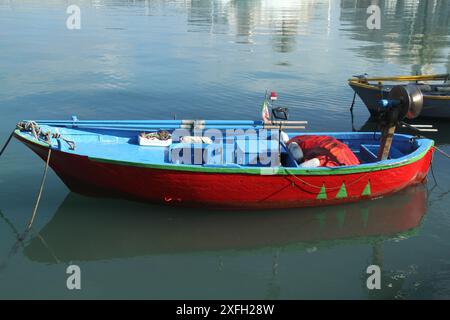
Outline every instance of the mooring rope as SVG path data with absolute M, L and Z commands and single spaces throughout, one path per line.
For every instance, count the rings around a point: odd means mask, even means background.
M 430 165 L 431 169 L 431 173 L 436 186 L 440 189 L 441 189 L 436 178 L 434 171 L 433 165 L 433 161 L 432 160 Z M 450 155 L 444 151 L 440 148 L 436 146 L 434 146 L 435 150 L 436 150 L 440 153 L 447 158 L 450 158 Z M 434 190 L 434 187 L 433 188 Z
M 4 261 L 0 261 L 0 272 L 4 271 L 8 266 L 8 263 L 11 258 L 18 253 L 18 249 L 21 247 L 24 247 L 24 241 L 25 237 L 29 232 L 30 231 L 26 231 L 21 234 L 23 235 L 18 235 L 16 241 L 11 248 Z M 41 242 L 43 245 L 48 251 L 51 256 L 52 256 L 56 263 L 61 263 L 61 261 L 56 255 L 53 250 L 47 243 L 40 233 L 37 233 L 36 236 Z
M 435 175 L 433 166 L 433 162 L 431 161 L 430 165 L 431 173 L 436 187 L 437 186 L 440 190 L 440 187 L 438 183 Z M 434 187 L 433 188 L 434 190 Z
M 353 112 L 354 107 L 356 100 L 356 93 L 355 91 L 353 98 L 352 105 L 351 103 L 350 111 Z
M 20 236 L 19 231 L 15 228 L 14 224 L 0 211 L 0 216 L 1 220 L 2 220 L 9 226 L 11 230 L 15 235 L 18 239 Z
M 0 152 L 0 158 L 4 152 L 12 139 L 13 135 L 14 135 L 14 131 L 12 131 L 6 142 L 3 146 Z
M 36 201 L 31 218 L 29 222 L 27 227 L 27 231 L 30 230 L 34 221 L 36 214 L 40 201 L 47 175 L 52 151 L 51 146 L 49 146 L 46 163 L 44 172 L 42 178 L 38 195 Z
M 64 138 L 58 133 L 53 133 L 49 131 L 45 132 L 41 129 L 37 123 L 33 121 L 23 121 L 25 122 L 20 122 L 16 125 L 16 129 L 23 131 L 30 132 L 38 140 L 43 141 L 48 144 L 48 150 L 44 172 L 42 177 L 38 195 L 34 206 L 32 214 L 26 229 L 24 233 L 18 237 L 19 242 L 24 240 L 27 234 L 31 228 L 35 219 L 40 202 L 41 198 L 43 192 L 46 179 L 50 162 L 52 150 L 52 139 L 60 139 L 64 141 L 69 145 L 69 149 L 74 150 L 75 148 L 75 142 L 68 140 Z M 14 134 L 14 131 L 12 131 L 5 144 L 2 148 L 0 152 L 0 156 L 3 154 L 10 142 Z
M 444 151 L 440 148 L 436 146 L 434 146 L 434 147 L 437 151 L 443 155 L 448 158 L 450 158 L 450 155 Z

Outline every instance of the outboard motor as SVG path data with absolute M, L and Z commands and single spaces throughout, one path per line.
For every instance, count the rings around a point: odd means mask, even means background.
M 382 134 L 378 156 L 378 160 L 384 160 L 388 159 L 393 138 L 397 124 L 401 123 L 405 119 L 413 119 L 420 115 L 423 107 L 423 95 L 420 89 L 415 85 L 408 85 L 406 86 L 395 86 L 389 91 L 388 99 L 384 99 L 380 101 L 381 115 L 380 122 Z

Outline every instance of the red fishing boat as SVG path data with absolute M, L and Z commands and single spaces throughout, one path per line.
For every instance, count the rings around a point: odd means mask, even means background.
M 401 119 L 417 114 L 413 100 L 403 89 L 389 101 L 385 101 L 386 117 L 382 132 L 317 133 L 309 134 L 294 132 L 286 134 L 282 130 L 300 128 L 301 122 L 291 122 L 279 120 L 261 121 L 230 121 L 224 120 L 202 121 L 171 120 L 127 121 L 81 121 L 75 118 L 71 121 L 26 121 L 19 124 L 13 135 L 45 160 L 71 191 L 96 196 L 116 196 L 175 205 L 210 207 L 228 209 L 246 208 L 250 209 L 283 208 L 329 205 L 383 197 L 424 181 L 428 172 L 434 149 L 434 142 L 428 139 L 393 133 L 393 126 Z M 302 150 L 302 144 L 311 135 L 317 138 L 317 145 Z M 276 112 L 287 112 L 278 108 Z

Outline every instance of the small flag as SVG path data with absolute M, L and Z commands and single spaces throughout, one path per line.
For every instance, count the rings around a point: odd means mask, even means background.
M 266 123 L 270 123 L 269 102 L 266 100 L 265 99 L 262 105 L 262 118 L 265 124 Z

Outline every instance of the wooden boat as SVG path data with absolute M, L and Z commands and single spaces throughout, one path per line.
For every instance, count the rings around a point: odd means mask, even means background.
M 379 161 L 377 157 L 381 133 L 322 133 L 334 137 L 349 146 L 362 164 L 351 166 L 304 168 L 299 166 L 282 141 L 276 148 L 266 148 L 272 152 L 280 147 L 279 162 L 275 164 L 254 164 L 248 161 L 253 151 L 243 150 L 244 161 L 239 162 L 219 157 L 221 153 L 202 143 L 183 144 L 174 140 L 170 146 L 143 146 L 138 144 L 138 136 L 143 132 L 153 132 L 164 129 L 173 134 L 180 128 L 189 131 L 213 129 L 224 138 L 218 139 L 211 145 L 222 150 L 230 147 L 234 153 L 239 147 L 238 141 L 254 141 L 250 138 L 236 135 L 234 130 L 254 130 L 258 143 L 262 142 L 264 129 L 272 129 L 275 125 L 266 125 L 261 121 L 185 121 L 181 120 L 117 121 L 47 121 L 25 122 L 33 125 L 27 129 L 22 126 L 15 130 L 14 136 L 29 147 L 43 159 L 48 160 L 50 166 L 68 187 L 71 191 L 94 196 L 116 196 L 174 205 L 210 207 L 225 209 L 245 208 L 250 209 L 287 208 L 338 204 L 382 197 L 425 181 L 432 158 L 435 144 L 432 140 L 405 135 L 395 134 L 388 159 Z M 171 156 L 173 150 L 177 150 L 182 146 L 204 155 L 200 164 L 177 163 Z M 288 133 L 289 138 L 299 136 L 298 132 Z
M 379 101 L 387 96 L 392 88 L 400 83 L 406 85 L 413 82 L 423 92 L 423 108 L 420 117 L 433 118 L 450 119 L 450 83 L 447 82 L 449 78 L 449 74 L 441 75 L 402 76 L 392 77 L 380 77 L 368 78 L 364 76 L 359 76 L 349 79 L 349 84 L 355 92 L 362 100 L 372 115 L 376 115 L 380 112 Z

